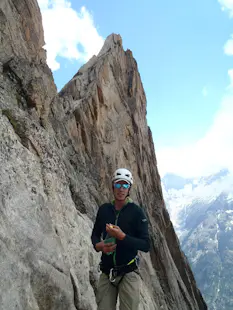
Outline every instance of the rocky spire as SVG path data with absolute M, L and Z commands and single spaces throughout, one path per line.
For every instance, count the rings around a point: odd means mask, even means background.
M 98 57 L 100 57 L 105 54 L 110 50 L 112 50 L 118 46 L 118 47 L 122 48 L 122 39 L 120 35 L 114 34 L 110 34 L 106 39 L 103 46 L 98 55 Z

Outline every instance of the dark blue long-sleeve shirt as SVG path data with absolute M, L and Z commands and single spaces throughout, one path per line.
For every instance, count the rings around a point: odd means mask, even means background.
M 134 203 L 130 202 L 121 209 L 118 215 L 117 224 L 126 235 L 126 237 L 122 240 L 116 240 L 117 245 L 116 249 L 115 258 L 115 262 L 117 266 L 126 265 L 137 255 L 138 251 L 148 252 L 150 249 L 150 245 L 148 229 L 148 222 L 143 209 Z M 101 236 L 104 240 L 106 236 L 106 224 L 108 223 L 115 224 L 117 215 L 114 205 L 110 203 L 106 203 L 101 206 L 100 207 L 97 214 L 92 233 L 91 238 L 94 248 L 97 243 L 101 241 Z M 107 255 L 103 253 L 101 259 L 103 267 L 110 270 L 114 265 L 113 255 Z

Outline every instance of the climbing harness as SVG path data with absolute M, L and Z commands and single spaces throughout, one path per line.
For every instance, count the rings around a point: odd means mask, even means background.
M 116 282 L 116 278 L 120 276 L 121 276 L 121 278 L 117 284 L 118 287 L 119 283 L 123 280 L 124 275 L 130 272 L 137 272 L 138 274 L 139 258 L 137 255 L 135 258 L 130 261 L 127 265 L 118 266 L 114 266 L 116 267 L 110 269 L 109 276 L 109 280 L 112 284 Z

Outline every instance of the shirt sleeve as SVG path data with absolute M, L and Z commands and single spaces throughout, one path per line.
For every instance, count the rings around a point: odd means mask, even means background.
M 148 252 L 150 249 L 150 241 L 148 229 L 148 221 L 144 211 L 140 208 L 137 216 L 136 225 L 137 223 L 136 236 L 134 237 L 128 235 L 121 241 L 120 242 L 125 245 L 124 246 L 132 248 L 135 250 L 139 251 Z
M 99 207 L 94 225 L 92 232 L 91 239 L 94 249 L 97 251 L 95 246 L 97 246 L 95 245 L 101 241 L 101 236 L 102 232 L 101 225 L 100 213 L 100 209 Z

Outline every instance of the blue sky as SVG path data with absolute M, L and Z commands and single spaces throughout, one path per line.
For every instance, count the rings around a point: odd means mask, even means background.
M 124 49 L 131 49 L 137 62 L 147 98 L 147 116 L 148 124 L 152 130 L 155 148 L 161 173 L 170 172 L 188 176 L 208 174 L 226 166 L 230 169 L 233 156 L 233 136 L 228 132 L 233 130 L 228 119 L 227 127 L 224 117 L 228 117 L 231 112 L 233 117 L 231 84 L 233 80 L 232 65 L 233 44 L 231 37 L 233 30 L 233 19 L 231 18 L 233 10 L 233 0 L 199 0 L 187 1 L 181 0 L 113 1 L 106 0 L 96 1 L 38 0 L 42 11 L 47 48 L 52 50 L 51 55 L 57 55 L 56 59 L 57 63 L 49 66 L 57 69 L 53 71 L 55 82 L 59 90 L 77 72 L 81 64 L 87 61 L 93 53 L 97 53 L 105 38 L 113 32 L 122 35 Z M 53 38 L 64 31 L 64 36 L 69 36 L 68 45 L 73 39 L 74 45 L 68 48 L 59 44 L 65 41 L 54 42 Z M 52 15 L 61 19 L 57 29 L 56 22 L 52 23 Z M 220 153 L 219 147 L 223 148 L 224 155 Z M 55 12 L 59 5 L 62 10 Z M 56 54 L 56 48 L 61 51 Z M 218 150 L 214 157 L 211 155 Z M 75 44 L 79 48 L 75 51 Z M 79 19 L 74 18 L 75 13 Z
M 200 138 L 211 123 L 214 114 L 219 105 L 224 90 L 228 83 L 227 71 L 233 60 L 223 54 L 223 46 L 229 37 L 233 24 L 221 11 L 218 1 L 202 0 L 188 1 L 183 0 L 173 1 L 169 0 L 157 1 L 108 1 L 77 1 L 73 8 L 79 9 L 78 5 L 85 5 L 88 10 L 92 12 L 100 34 L 105 37 L 112 32 L 120 33 L 123 39 L 124 47 L 131 49 L 137 61 L 148 101 L 148 123 L 152 130 L 156 148 L 157 149 L 167 145 L 177 145 L 186 143 Z M 208 96 L 204 97 L 202 91 L 204 87 L 207 87 Z

